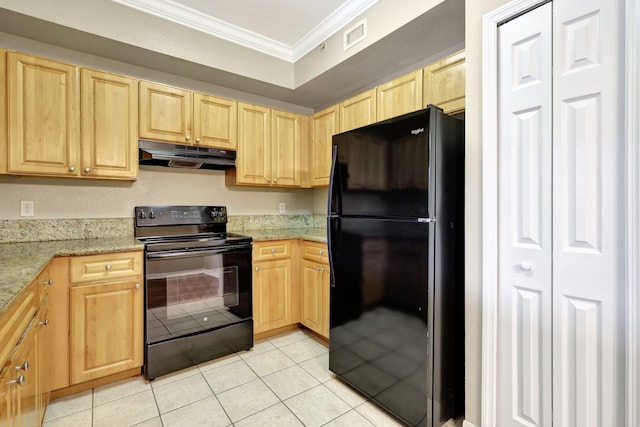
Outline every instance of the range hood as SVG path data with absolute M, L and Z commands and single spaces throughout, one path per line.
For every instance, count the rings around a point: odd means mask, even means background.
M 235 151 L 188 145 L 176 144 L 145 140 L 141 139 L 139 142 L 139 165 L 153 165 L 171 167 L 212 169 L 223 170 L 235 167 L 236 152 Z

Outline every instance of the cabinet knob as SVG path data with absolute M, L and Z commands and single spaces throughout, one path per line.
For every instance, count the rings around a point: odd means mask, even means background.
M 521 262 L 518 267 L 519 267 L 521 271 L 526 272 L 531 271 L 532 265 L 527 262 Z
M 52 286 L 54 282 L 52 279 L 48 279 L 50 280 L 47 280 L 43 282 L 42 281 L 42 285 L 45 285 Z
M 319 250 L 319 255 L 323 255 L 323 250 Z
M 92 169 L 88 167 L 87 166 L 84 170 L 85 173 L 89 173 L 91 170 Z
M 275 253 L 276 251 L 275 247 L 274 249 L 273 247 L 271 250 L 271 253 Z
M 105 269 L 106 271 L 110 271 L 112 269 L 112 265 L 110 264 L 106 264 Z
M 188 141 L 190 140 L 190 135 L 186 135 L 185 139 Z
M 259 271 L 259 267 L 255 267 L 255 271 L 258 272 Z
M 277 179 L 278 178 L 274 179 L 274 183 L 277 183 Z
M 38 322 L 39 325 L 47 326 L 49 325 L 49 321 L 50 320 L 46 319 L 43 321 Z
M 267 182 L 271 182 L 271 179 L 269 178 L 266 179 Z
M 200 138 L 198 136 L 196 139 L 196 142 L 200 142 Z
M 75 167 L 74 166 L 70 166 L 69 169 L 70 172 L 74 172 L 75 171 Z
M 15 368 L 16 371 L 22 370 L 24 371 L 28 371 L 30 365 L 28 361 L 26 361 L 21 365 L 16 365 Z
M 17 384 L 20 386 L 24 385 L 25 379 L 24 375 L 20 375 L 16 380 L 12 380 L 7 383 L 10 384 Z
M 139 289 L 140 288 L 140 284 L 138 282 L 134 287 L 136 288 L 134 289 Z

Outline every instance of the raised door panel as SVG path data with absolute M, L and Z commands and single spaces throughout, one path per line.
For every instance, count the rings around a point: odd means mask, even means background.
M 461 51 L 428 66 L 423 69 L 423 101 L 424 105 L 433 104 L 438 106 L 443 109 L 445 113 L 453 113 L 463 111 L 465 107 L 465 76 L 466 72 L 465 59 L 465 52 Z
M 231 150 L 235 150 L 237 146 L 237 101 L 206 95 L 199 93 L 194 93 L 194 130 L 195 144 L 198 145 Z
M 272 180 L 271 171 L 271 128 L 270 109 L 252 104 L 238 103 L 238 144 L 236 164 L 236 184 L 270 185 Z
M 271 149 L 272 155 L 272 181 L 273 185 L 282 186 L 292 186 L 299 187 L 301 182 L 300 175 L 301 143 L 301 115 L 275 110 L 271 110 L 272 127 Z
M 344 101 L 339 106 L 340 116 L 339 121 L 340 127 L 340 131 L 343 132 L 367 125 L 374 123 L 376 120 L 376 88 L 373 89 Z
M 69 386 L 69 261 L 69 257 L 56 257 L 51 262 L 48 269 L 51 286 L 46 286 L 49 290 L 49 324 L 47 328 L 47 349 L 46 366 L 51 390 L 58 390 Z
M 320 334 L 329 340 L 330 336 L 330 268 L 328 264 L 325 264 L 321 273 L 322 301 L 322 320 Z
M 552 270 L 551 182 L 552 176 L 551 43 L 551 5 L 547 4 L 499 27 L 499 72 L 501 76 L 499 90 L 499 178 L 501 186 L 499 196 L 499 260 L 498 331 L 500 338 L 498 357 L 498 425 L 521 426 L 551 426 L 552 384 L 551 378 L 552 330 L 551 302 L 552 298 Z
M 16 385 L 11 382 L 14 380 L 14 371 L 10 366 L 0 370 L 0 426 L 12 426 L 15 416 L 16 406 L 14 396 L 14 390 Z
M 377 120 L 379 121 L 394 117 L 421 109 L 423 105 L 422 101 L 423 95 L 423 81 L 422 70 L 418 70 L 395 79 L 387 83 L 377 87 Z
M 125 179 L 136 179 L 138 172 L 138 140 L 137 136 L 138 126 L 138 81 L 131 78 L 89 69 L 81 69 L 81 148 L 82 156 L 81 175 L 91 177 Z
M 302 324 L 317 333 L 321 333 L 323 325 L 323 313 L 324 315 L 323 304 L 322 273 L 323 266 L 315 262 L 307 260 L 303 260 L 302 269 L 302 291 L 303 295 L 302 314 Z
M 71 385 L 142 366 L 143 320 L 143 289 L 139 280 L 113 283 L 72 287 L 70 291 L 70 311 Z
M 192 143 L 192 92 L 187 90 L 153 83 L 145 81 L 140 81 L 139 86 L 139 137 L 162 141 L 186 144 Z
M 624 222 L 624 141 L 621 132 L 624 120 L 620 82 L 623 77 L 623 60 L 619 46 L 624 45 L 624 32 L 620 32 L 620 24 L 624 19 L 624 2 L 601 0 L 586 2 L 570 0 L 553 2 L 554 71 L 553 116 L 553 207 L 553 251 L 554 391 L 553 424 L 565 426 L 616 426 L 624 424 L 624 373 L 625 343 L 621 328 L 625 304 L 624 266 L 621 260 L 625 249 Z
M 285 326 L 292 324 L 291 299 L 291 281 L 292 271 L 291 260 L 280 260 L 266 262 L 256 263 L 253 276 L 254 302 L 254 333 L 258 333 Z
M 36 328 L 37 356 L 35 357 L 37 381 L 37 410 L 36 419 L 39 425 L 43 422 L 45 410 L 49 402 L 51 388 L 51 384 L 47 360 L 52 350 L 52 342 L 49 333 L 49 303 L 48 298 L 40 307 L 38 314 Z
M 311 187 L 321 187 L 328 186 L 329 181 L 332 157 L 332 136 L 339 132 L 339 106 L 334 106 L 314 114 L 311 117 L 311 143 L 312 147 L 311 164 Z
M 15 398 L 15 402 L 17 406 L 15 426 L 35 426 L 40 425 L 38 418 L 38 375 L 37 356 L 38 352 L 37 331 L 36 319 L 34 318 L 19 345 L 14 356 L 11 361 L 14 371 L 14 381 L 23 374 L 24 378 L 23 384 L 14 388 Z
M 72 176 L 78 175 L 79 169 L 78 157 L 79 135 L 79 105 L 78 72 L 77 67 L 67 64 L 9 51 L 7 55 L 8 83 L 8 173 Z

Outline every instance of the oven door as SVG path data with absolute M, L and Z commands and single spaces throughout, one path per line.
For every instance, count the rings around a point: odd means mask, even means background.
M 239 323 L 251 318 L 252 313 L 251 278 L 251 245 L 246 245 L 220 247 L 216 249 L 157 252 L 148 251 L 146 255 L 145 290 L 146 314 L 146 344 L 150 345 L 182 337 L 214 330 Z

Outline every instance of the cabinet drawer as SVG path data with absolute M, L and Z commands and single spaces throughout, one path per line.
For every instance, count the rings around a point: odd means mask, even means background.
M 317 262 L 323 264 L 328 264 L 328 252 L 326 244 L 308 242 L 304 241 L 302 245 L 302 257 L 305 259 Z
M 39 302 L 37 296 L 37 288 L 33 281 L 14 302 L 13 301 L 6 311 L 0 317 L 0 369 L 31 321 L 36 312 Z
M 291 256 L 291 242 L 287 240 L 281 241 L 274 241 L 254 243 L 253 246 L 253 261 L 260 261 L 287 258 Z
M 71 257 L 70 262 L 70 282 L 75 283 L 142 275 L 143 271 L 143 254 L 140 250 L 135 252 L 113 253 L 85 256 Z

